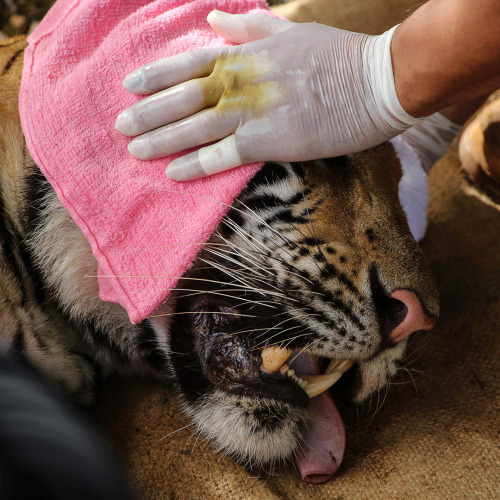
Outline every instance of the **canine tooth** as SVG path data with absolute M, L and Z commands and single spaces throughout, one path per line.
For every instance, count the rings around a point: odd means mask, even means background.
M 318 375 L 301 375 L 300 377 L 308 383 L 307 387 L 305 390 L 310 398 L 317 396 L 329 388 L 337 382 L 345 371 L 347 371 L 355 362 L 351 360 L 332 360 L 326 370 L 324 374 Z
M 333 372 L 337 372 L 338 371 L 342 373 L 346 371 L 354 364 L 354 360 L 337 360 L 333 359 L 329 364 L 325 371 L 325 374 L 329 374 Z
M 286 361 L 291 355 L 293 351 L 290 349 L 282 348 L 277 345 L 273 345 L 262 349 L 261 354 L 262 361 L 261 368 L 264 371 L 268 373 L 275 373 Z
M 335 372 L 331 374 L 313 375 L 302 375 L 303 379 L 309 383 L 305 389 L 305 390 L 309 397 L 312 398 L 320 394 L 328 389 L 338 381 L 343 374 L 340 372 Z

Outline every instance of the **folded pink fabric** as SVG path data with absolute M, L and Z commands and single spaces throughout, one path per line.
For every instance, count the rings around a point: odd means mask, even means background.
M 215 8 L 233 13 L 269 12 L 264 0 L 59 0 L 28 39 L 20 98 L 21 121 L 30 153 L 90 243 L 98 263 L 100 299 L 119 303 L 126 309 L 132 322 L 136 323 L 151 315 L 166 298 L 216 227 L 230 204 L 261 165 L 251 165 L 204 179 L 183 183 L 172 182 L 163 174 L 167 164 L 178 155 L 147 162 L 134 159 L 125 148 L 129 140 L 114 130 L 116 115 L 139 99 L 124 90 L 121 83 L 126 74 L 147 62 L 195 48 L 228 45 L 215 34 L 206 21 L 207 14 Z

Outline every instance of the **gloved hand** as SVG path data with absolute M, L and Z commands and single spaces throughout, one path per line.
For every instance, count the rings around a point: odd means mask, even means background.
M 135 104 L 119 115 L 115 124 L 118 131 L 129 136 L 139 136 L 129 143 L 129 152 L 138 159 L 153 159 L 213 141 L 220 141 L 172 161 L 165 172 L 173 180 L 186 180 L 201 177 L 247 163 L 263 161 L 298 161 L 337 156 L 365 149 L 393 137 L 419 121 L 406 113 L 400 104 L 395 91 L 390 51 L 393 29 L 379 36 L 353 33 L 313 23 L 298 24 L 262 15 L 231 15 L 214 10 L 207 18 L 213 29 L 227 40 L 241 45 L 221 48 L 192 51 L 148 64 L 128 75 L 123 82 L 125 89 L 137 94 L 157 93 Z

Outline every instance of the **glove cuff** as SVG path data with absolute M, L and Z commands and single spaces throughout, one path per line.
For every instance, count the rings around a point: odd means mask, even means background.
M 415 127 L 410 128 L 400 136 L 402 140 L 406 142 L 415 151 L 419 158 L 425 171 L 428 172 L 432 166 L 446 151 L 454 139 L 462 130 L 462 126 L 456 124 L 438 112 L 431 115 L 423 122 Z
M 392 63 L 391 50 L 391 43 L 394 32 L 398 26 L 397 25 L 381 35 L 369 38 L 364 48 L 363 55 L 363 71 L 365 91 L 371 95 L 374 109 L 371 110 L 372 118 L 388 139 L 421 122 L 425 118 L 414 118 L 406 112 L 400 103 L 396 93 Z

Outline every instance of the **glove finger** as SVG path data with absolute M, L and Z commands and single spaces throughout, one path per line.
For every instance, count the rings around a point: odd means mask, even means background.
M 238 119 L 236 114 L 227 114 L 222 117 L 214 110 L 204 110 L 188 118 L 141 135 L 130 142 L 128 146 L 129 152 L 138 159 L 146 160 L 158 158 L 182 151 L 223 138 L 234 133 L 238 125 Z
M 182 181 L 195 179 L 205 177 L 209 175 L 228 170 L 241 165 L 241 160 L 236 146 L 235 135 L 231 135 L 216 143 L 176 159 L 169 164 L 165 172 L 168 177 L 176 181 Z
M 283 31 L 295 25 L 295 23 L 261 14 L 229 14 L 214 9 L 208 16 L 207 20 L 214 30 L 214 31 L 227 40 L 236 44 L 240 44 L 261 39 Z
M 218 79 L 206 77 L 200 79 L 192 80 L 180 84 L 157 93 L 138 102 L 121 113 L 115 123 L 115 128 L 121 133 L 128 136 L 136 136 L 195 114 L 205 108 L 215 106 L 224 92 L 224 88 Z
M 207 76 L 211 73 L 218 57 L 226 52 L 227 48 L 212 48 L 189 51 L 149 63 L 137 69 L 126 76 L 123 82 L 124 88 L 130 92 L 136 94 L 150 94 L 168 88 L 186 81 Z

